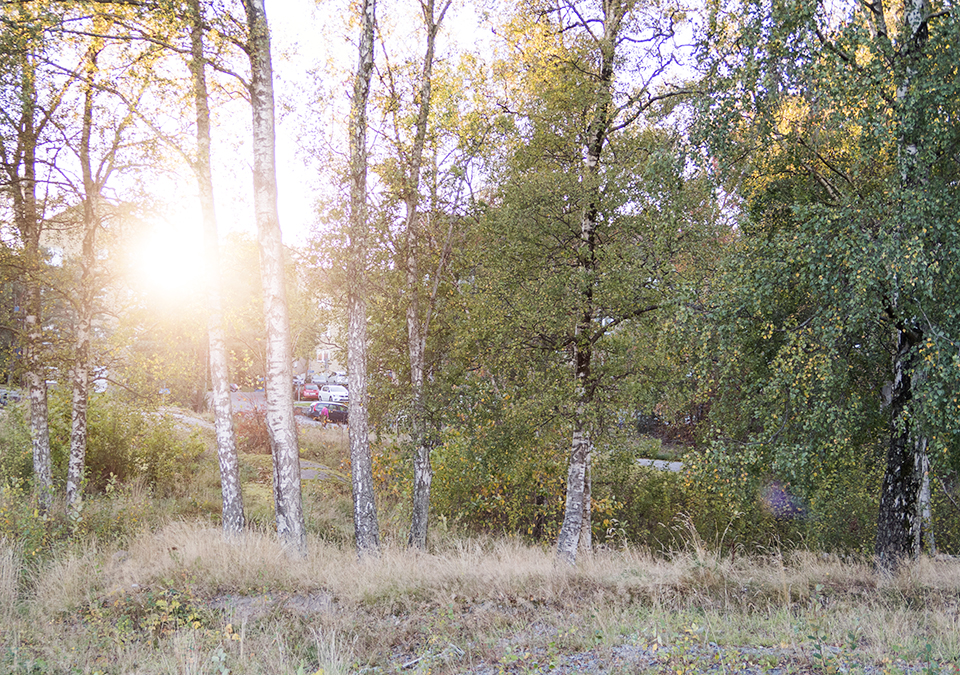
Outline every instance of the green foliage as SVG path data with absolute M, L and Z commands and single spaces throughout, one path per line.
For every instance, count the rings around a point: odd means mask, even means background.
M 30 433 L 25 410 L 28 404 L 9 405 L 0 412 L 0 484 L 9 485 L 26 480 L 32 475 L 32 451 Z
M 86 462 L 86 478 L 88 486 L 94 490 L 105 490 L 113 476 L 122 483 L 141 476 L 160 496 L 174 491 L 182 472 L 187 464 L 195 460 L 205 447 L 195 433 L 184 439 L 171 420 L 156 413 L 146 413 L 110 397 L 93 397 L 91 401 L 90 413 L 88 417 L 88 444 Z
M 195 462 L 205 448 L 197 432 L 189 433 L 179 429 L 169 417 L 134 406 L 119 396 L 107 393 L 91 395 L 87 415 L 88 431 L 85 468 L 85 488 L 88 493 L 103 492 L 108 486 L 139 479 L 158 496 L 167 496 L 175 492 L 185 467 Z M 65 390 L 57 390 L 50 398 L 51 451 L 59 482 L 64 480 L 70 442 L 70 405 Z
M 778 524 L 773 517 L 764 512 L 757 494 L 742 498 L 686 471 L 678 473 L 638 465 L 636 448 L 619 446 L 605 449 L 596 454 L 593 475 L 595 501 L 611 500 L 610 512 L 594 517 L 594 533 L 597 540 L 615 546 L 626 544 L 645 546 L 655 551 L 666 552 L 684 549 L 691 529 L 713 546 L 756 550 L 774 543 L 787 543 L 798 540 L 796 528 L 789 524 Z
M 121 592 L 112 597 L 90 602 L 82 609 L 81 614 L 86 622 L 120 644 L 150 640 L 156 645 L 160 639 L 166 638 L 183 629 L 202 631 L 211 623 L 210 612 L 187 591 L 165 588 L 158 591 L 151 589 L 129 593 Z
M 547 429 L 537 429 L 526 420 L 507 417 L 479 422 L 474 426 L 452 427 L 444 431 L 442 444 L 433 450 L 433 479 L 431 497 L 433 511 L 473 531 L 515 533 L 536 540 L 550 540 L 556 535 L 562 520 L 567 449 L 563 438 Z
M 958 168 L 955 159 L 960 142 L 955 120 L 960 107 L 960 89 L 954 76 L 960 23 L 954 15 L 930 21 L 918 41 L 898 44 L 909 29 L 903 7 L 889 8 L 882 31 L 869 29 L 874 17 L 864 4 L 837 15 L 824 4 L 717 3 L 712 3 L 701 56 L 712 96 L 702 99 L 696 136 L 707 147 L 720 181 L 735 181 L 742 208 L 734 241 L 718 277 L 710 322 L 698 326 L 704 360 L 699 379 L 711 390 L 714 427 L 705 437 L 703 476 L 712 472 L 744 495 L 771 479 L 789 484 L 808 504 L 810 545 L 864 551 L 877 510 L 868 490 L 880 490 L 876 467 L 885 464 L 884 447 L 891 437 L 913 428 L 930 441 L 935 474 L 954 463 L 960 449 L 956 346 L 960 323 L 953 299 L 960 287 L 952 252 L 957 248 Z M 895 379 L 896 358 L 912 388 L 908 404 L 895 410 L 883 393 Z M 894 358 L 901 337 L 909 336 L 910 353 Z
M 815 549 L 842 553 L 853 552 L 868 555 L 873 552 L 881 483 L 883 476 L 883 463 L 880 457 L 875 457 L 867 462 L 854 455 L 832 467 L 813 472 L 813 483 L 806 498 L 805 529 L 807 545 Z
M 25 562 L 33 568 L 37 561 L 49 548 L 52 542 L 63 535 L 63 524 L 41 509 L 39 500 L 28 480 L 14 479 L 5 482 L 0 488 L 0 539 L 17 542 Z

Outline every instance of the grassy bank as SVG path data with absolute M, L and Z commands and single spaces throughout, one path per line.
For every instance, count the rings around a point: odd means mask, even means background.
M 706 543 L 682 513 L 671 523 L 673 549 L 607 548 L 582 556 L 576 567 L 555 564 L 552 549 L 505 537 L 470 536 L 439 517 L 433 522 L 429 554 L 404 549 L 407 523 L 404 503 L 380 503 L 384 551 L 379 559 L 360 563 L 354 555 L 344 429 L 305 426 L 301 438 L 303 458 L 332 468 L 325 479 L 303 482 L 310 551 L 305 560 L 289 556 L 272 535 L 270 455 L 246 453 L 241 460 L 249 532 L 237 539 L 224 540 L 216 523 L 219 512 L 217 470 L 209 430 L 203 430 L 207 451 L 179 454 L 178 477 L 162 490 L 136 479 L 89 496 L 81 522 L 37 516 L 25 491 L 7 486 L 0 495 L 4 539 L 0 539 L 0 672 L 23 673 L 431 673 L 642 672 L 670 673 L 911 672 L 960 674 L 960 562 L 947 558 L 918 560 L 892 576 L 878 573 L 867 562 L 802 551 L 741 555 L 738 548 Z M 196 433 L 188 424 L 171 431 L 188 440 Z
M 352 547 L 312 540 L 307 559 L 291 559 L 269 533 L 253 531 L 234 541 L 224 541 L 218 529 L 202 522 L 173 522 L 153 532 L 144 531 L 122 548 L 94 543 L 77 546 L 33 569 L 7 542 L 0 548 L 1 668 L 6 672 L 198 673 L 395 672 L 447 673 L 476 672 L 547 672 L 572 654 L 587 654 L 597 664 L 615 664 L 621 647 L 655 659 L 646 662 L 653 672 L 696 672 L 726 656 L 729 670 L 746 665 L 763 670 L 838 672 L 843 668 L 903 672 L 909 663 L 922 664 L 926 672 L 956 672 L 960 643 L 960 567 L 955 561 L 923 559 L 888 577 L 866 565 L 806 553 L 718 559 L 691 534 L 688 548 L 666 559 L 635 550 L 601 551 L 573 567 L 555 565 L 550 551 L 508 540 L 449 538 L 441 549 L 422 555 L 389 546 L 378 561 L 357 562 Z

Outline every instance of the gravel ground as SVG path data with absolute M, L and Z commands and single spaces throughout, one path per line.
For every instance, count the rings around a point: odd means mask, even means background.
M 568 654 L 549 654 L 542 650 L 513 654 L 495 664 L 480 663 L 455 671 L 468 675 L 532 674 L 570 675 L 577 674 L 609 675 L 623 673 L 659 673 L 681 675 L 700 673 L 714 673 L 718 675 L 781 675 L 843 673 L 878 675 L 933 673 L 951 675 L 958 672 L 955 664 L 911 663 L 900 661 L 882 664 L 868 663 L 856 660 L 855 655 L 843 654 L 836 648 L 827 647 L 822 658 L 814 653 L 792 648 L 752 647 L 722 647 L 711 643 L 705 647 L 691 647 L 684 650 L 669 646 L 657 648 L 627 645 Z M 448 670 L 462 657 L 462 651 L 451 645 L 445 650 L 397 665 L 399 671 L 425 672 L 431 660 L 445 662 Z

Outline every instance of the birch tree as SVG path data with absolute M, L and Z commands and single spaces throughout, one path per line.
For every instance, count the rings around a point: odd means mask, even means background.
M 923 516 L 929 499 L 930 457 L 948 458 L 955 444 L 956 375 L 947 363 L 955 349 L 958 324 L 950 301 L 958 280 L 948 256 L 957 239 L 955 223 L 958 138 L 954 121 L 960 100 L 951 70 L 957 59 L 958 24 L 955 5 L 914 0 L 901 4 L 877 2 L 749 5 L 747 10 L 714 3 L 704 46 L 715 99 L 703 105 L 704 133 L 725 177 L 737 180 L 745 203 L 742 243 L 751 254 L 739 266 L 754 282 L 741 285 L 743 314 L 765 322 L 762 362 L 764 395 L 778 410 L 759 435 L 774 462 L 803 478 L 827 446 L 833 454 L 860 452 L 861 462 L 876 455 L 884 465 L 874 552 L 882 566 L 896 566 L 902 559 L 919 554 L 931 534 Z M 883 417 L 883 424 L 864 434 L 873 419 Z M 752 407 L 744 398 L 741 412 Z
M 87 437 L 87 408 L 89 397 L 90 363 L 90 343 L 97 291 L 94 277 L 96 273 L 96 246 L 97 232 L 100 226 L 98 211 L 102 188 L 110 172 L 103 176 L 94 170 L 91 154 L 91 141 L 94 123 L 95 82 L 98 76 L 98 60 L 105 43 L 103 37 L 98 35 L 92 39 L 87 51 L 82 88 L 83 101 L 80 146 L 78 152 L 82 177 L 82 240 L 80 262 L 80 275 L 75 304 L 76 315 L 72 375 L 72 396 L 71 437 L 66 488 L 66 505 L 68 513 L 75 518 L 80 516 L 82 501 L 82 489 Z M 97 22 L 94 33 L 103 31 L 102 22 Z
M 639 374 L 627 359 L 617 355 L 631 334 L 640 341 L 656 312 L 678 304 L 690 280 L 683 278 L 698 266 L 686 264 L 710 221 L 709 196 L 680 177 L 680 144 L 668 132 L 653 129 L 649 116 L 659 105 L 684 93 L 683 88 L 669 80 L 676 17 L 668 8 L 618 0 L 527 7 L 505 32 L 518 59 L 514 69 L 505 64 L 504 71 L 518 74 L 503 106 L 516 111 L 516 137 L 507 157 L 497 205 L 484 228 L 484 295 L 499 307 L 508 340 L 530 357 L 531 370 L 518 376 L 542 378 L 538 388 L 545 393 L 553 388 L 570 435 L 564 514 L 556 549 L 558 559 L 574 564 L 579 549 L 591 550 L 590 466 L 600 408 L 625 379 Z
M 2 50 L 4 55 L 2 73 L 5 103 L 3 107 L 3 130 L 0 134 L 0 155 L 6 188 L 11 201 L 12 219 L 20 248 L 18 263 L 23 287 L 23 319 L 20 340 L 30 405 L 30 424 L 33 453 L 34 478 L 42 510 L 49 508 L 52 498 L 52 476 L 49 434 L 43 323 L 43 275 L 45 263 L 40 247 L 41 235 L 44 229 L 46 200 L 39 194 L 46 186 L 41 155 L 47 141 L 52 119 L 58 110 L 64 87 L 62 83 L 54 84 L 44 77 L 40 55 L 45 47 L 39 31 L 26 29 L 39 25 L 41 18 L 31 6 L 4 7 L 2 14 Z
M 394 115 L 395 142 L 404 160 L 401 194 L 405 212 L 403 233 L 405 241 L 402 250 L 405 283 L 403 294 L 406 301 L 405 317 L 412 401 L 412 429 L 414 452 L 413 466 L 414 470 L 411 526 L 408 545 L 422 550 L 426 548 L 432 472 L 430 460 L 430 444 L 426 437 L 424 399 L 425 352 L 435 295 L 421 297 L 423 259 L 420 250 L 425 244 L 421 220 L 427 217 L 419 208 L 425 146 L 430 119 L 433 94 L 433 74 L 437 38 L 443 19 L 451 4 L 451 0 L 444 0 L 438 11 L 435 0 L 422 0 L 420 6 L 425 36 L 424 52 L 419 74 L 419 88 L 416 98 L 416 115 L 409 148 L 404 148 L 402 123 L 396 117 L 396 111 L 402 109 L 395 90 L 391 85 Z M 443 273 L 442 269 L 434 270 L 434 278 Z M 389 81 L 393 83 L 393 73 L 388 73 Z
M 369 224 L 367 218 L 367 105 L 374 62 L 374 32 L 376 17 L 376 0 L 363 0 L 361 7 L 361 28 L 358 65 L 355 73 L 349 123 L 349 178 L 350 182 L 347 278 L 348 290 L 348 331 L 347 340 L 349 391 L 349 427 L 353 496 L 353 511 L 357 554 L 361 558 L 379 555 L 379 538 L 369 441 L 367 390 L 367 336 L 366 269 L 367 243 Z
M 277 204 L 277 194 L 274 96 L 270 38 L 264 0 L 244 0 L 249 34 L 246 47 L 251 66 L 250 97 L 253 120 L 253 151 L 254 197 L 264 297 L 264 310 L 267 336 L 265 389 L 267 402 L 266 416 L 274 462 L 273 482 L 278 535 L 302 556 L 306 554 L 305 529 L 300 478 L 300 468 L 297 432 L 293 415 L 292 378 L 292 358 L 284 276 L 283 249 Z M 351 435 L 355 421 L 351 416 Z
M 204 19 L 200 0 L 191 0 L 189 5 L 191 49 L 190 66 L 197 123 L 197 150 L 194 168 L 197 177 L 203 220 L 206 267 L 207 321 L 210 369 L 222 495 L 222 525 L 225 533 L 237 533 L 243 530 L 245 520 L 239 474 L 239 461 L 233 421 L 228 362 L 224 336 L 220 274 L 220 259 L 211 157 L 210 111 L 206 80 L 206 60 L 204 56 Z

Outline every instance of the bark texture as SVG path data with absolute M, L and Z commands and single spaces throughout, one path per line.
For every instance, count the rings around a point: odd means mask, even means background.
M 79 517 L 82 507 L 81 496 L 87 439 L 87 415 L 89 395 L 90 352 L 90 336 L 94 311 L 95 295 L 96 235 L 100 224 L 96 210 L 100 190 L 94 175 L 90 153 L 93 124 L 94 80 L 98 71 L 97 61 L 103 42 L 103 38 L 96 38 L 88 51 L 80 150 L 79 148 L 83 186 L 83 237 L 80 265 L 80 281 L 76 296 L 75 307 L 76 318 L 74 360 L 72 371 L 72 394 L 71 439 L 66 489 L 66 506 L 68 514 L 74 518 Z
M 369 440 L 366 386 L 367 348 L 366 286 L 367 186 L 366 111 L 374 60 L 373 46 L 376 9 L 375 0 L 363 0 L 358 67 L 355 76 L 350 122 L 350 207 L 348 281 L 348 371 L 350 396 L 349 407 L 349 436 L 351 459 L 356 550 L 359 558 L 379 555 L 379 532 L 374 495 Z
M 594 114 L 587 132 L 586 156 L 583 173 L 584 197 L 577 265 L 581 271 L 580 308 L 573 344 L 574 377 L 578 400 L 575 408 L 573 437 L 568 472 L 564 517 L 557 543 L 557 558 L 575 564 L 578 548 L 591 549 L 590 464 L 593 446 L 590 428 L 589 413 L 594 401 L 596 386 L 591 370 L 595 342 L 598 337 L 595 324 L 597 319 L 594 292 L 597 281 L 597 231 L 601 202 L 600 178 L 601 159 L 610 129 L 612 109 L 612 92 L 616 47 L 619 29 L 627 10 L 616 0 L 605 0 L 603 4 L 604 16 L 603 33 L 598 45 L 597 96 L 594 106 Z
M 263 0 L 244 0 L 249 30 L 247 49 L 251 65 L 250 95 L 253 120 L 253 151 L 254 195 L 263 288 L 266 331 L 266 416 L 273 457 L 273 477 L 277 530 L 279 537 L 301 556 L 306 554 L 305 527 L 302 500 L 297 432 L 293 414 L 291 345 L 284 276 L 284 254 L 277 205 L 277 187 L 275 149 L 275 110 L 269 29 Z
M 40 239 L 43 223 L 37 197 L 37 149 L 43 129 L 49 120 L 51 111 L 42 112 L 38 109 L 34 65 L 25 47 L 18 64 L 21 78 L 20 109 L 8 114 L 19 116 L 16 121 L 17 135 L 12 148 L 4 144 L 2 155 L 3 166 L 12 197 L 14 222 L 23 243 L 21 282 L 23 286 L 23 321 L 20 339 L 23 349 L 26 382 L 30 404 L 30 426 L 35 486 L 39 494 L 39 503 L 42 510 L 48 510 L 52 500 L 52 481 L 46 382 L 43 353 L 42 308 L 42 276 L 43 266 L 40 248 Z
M 222 526 L 225 533 L 234 534 L 242 531 L 245 524 L 237 450 L 229 383 L 229 373 L 223 328 L 218 235 L 212 176 L 210 118 L 203 49 L 203 18 L 199 0 L 190 0 L 191 28 L 191 70 L 197 119 L 197 154 L 195 163 L 203 220 L 206 273 L 209 354 L 212 389 L 212 406 L 214 411 L 222 496 Z
M 878 518 L 875 551 L 879 565 L 889 568 L 896 567 L 904 558 L 918 556 L 924 544 L 925 495 L 929 495 L 929 475 L 928 440 L 923 429 L 916 423 L 910 409 L 914 387 L 923 377 L 917 357 L 917 349 L 923 338 L 919 320 L 899 297 L 901 280 L 894 274 L 887 313 L 895 328 L 897 343 L 893 364 L 894 383 L 892 387 L 889 443 Z M 899 176 L 900 221 L 895 225 L 895 240 L 908 237 L 909 223 L 916 215 L 907 212 L 910 192 L 922 189 L 927 181 L 927 169 L 922 163 L 921 143 L 923 138 L 924 115 L 916 81 L 920 61 L 925 58 L 930 10 L 928 0 L 906 0 L 899 12 L 888 12 L 883 0 L 865 3 L 873 37 L 893 76 L 896 99 L 897 148 Z M 894 30 L 888 29 L 887 21 L 899 15 L 900 25 Z M 899 36 L 898 44 L 894 44 L 890 35 Z
M 426 548 L 429 518 L 430 490 L 432 480 L 431 447 L 427 438 L 424 399 L 425 346 L 429 329 L 429 309 L 426 318 L 421 316 L 419 259 L 418 250 L 421 245 L 419 202 L 420 176 L 432 96 L 432 72 L 435 55 L 436 39 L 440 25 L 451 1 L 445 0 L 437 18 L 434 0 L 423 0 L 421 4 L 427 35 L 427 43 L 421 72 L 420 105 L 408 173 L 405 199 L 406 219 L 406 292 L 408 300 L 406 316 L 413 411 L 414 472 L 411 526 L 408 545 L 422 550 Z
M 900 331 L 898 349 L 894 361 L 895 377 L 892 388 L 890 420 L 891 435 L 887 451 L 887 460 L 882 487 L 877 529 L 875 552 L 880 566 L 888 568 L 896 567 L 905 557 L 915 557 L 922 553 L 926 532 L 924 515 L 929 505 L 929 460 L 927 452 L 927 439 L 920 429 L 909 419 L 909 405 L 912 398 L 912 375 L 915 365 L 917 334 L 909 331 Z

